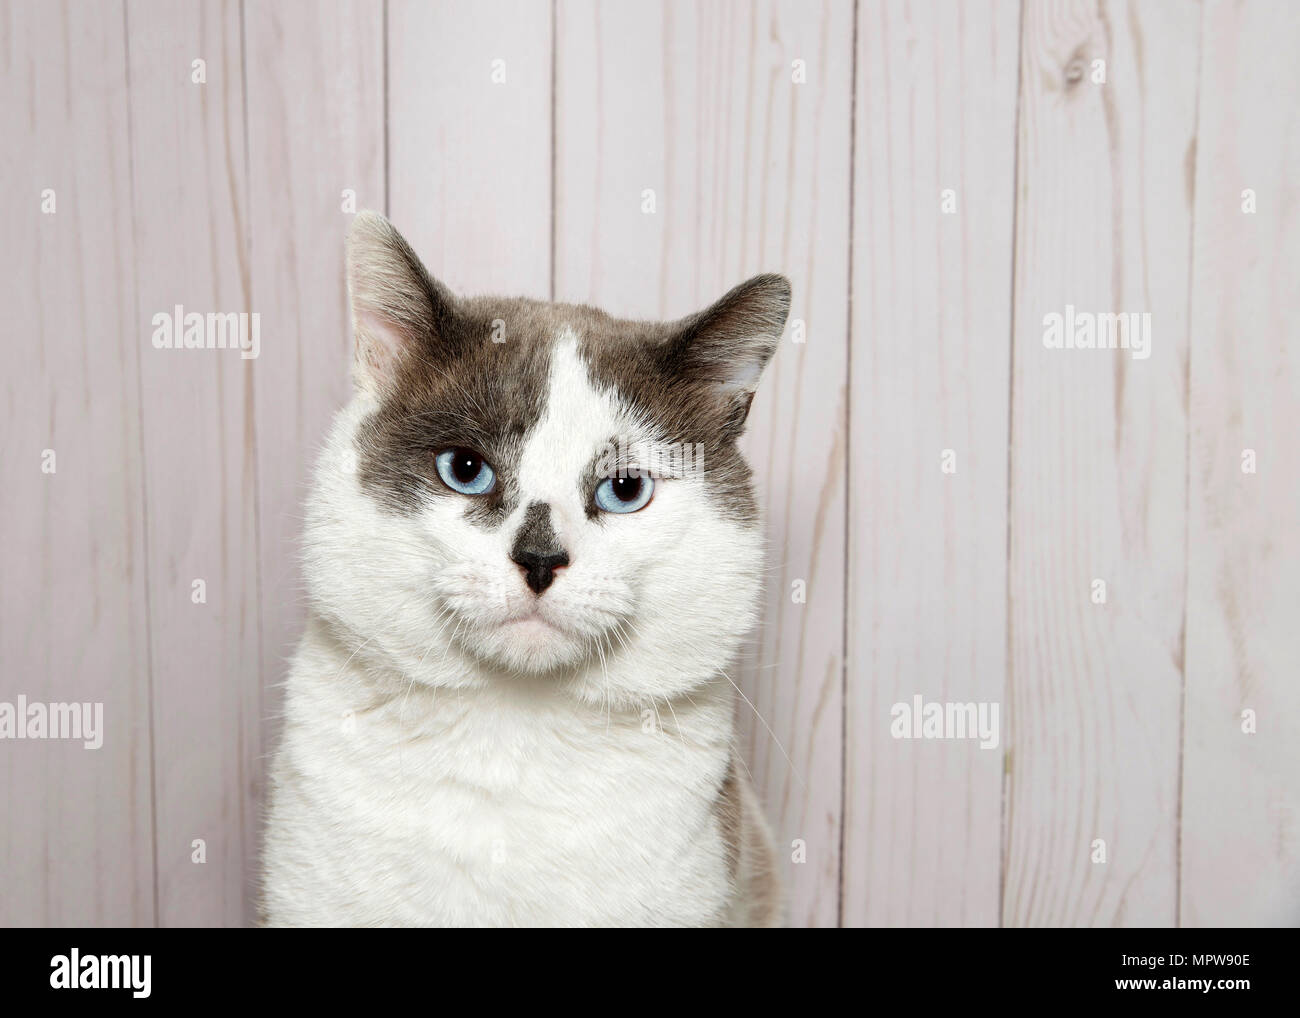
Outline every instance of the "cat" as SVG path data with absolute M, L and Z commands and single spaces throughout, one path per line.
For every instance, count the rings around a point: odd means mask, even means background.
M 370 211 L 356 216 L 347 241 L 347 280 L 355 333 L 354 396 L 333 423 L 307 505 L 304 568 L 309 594 L 308 620 L 287 679 L 283 734 L 270 771 L 260 912 L 266 925 L 555 926 L 778 926 L 784 918 L 772 839 L 736 746 L 733 658 L 756 617 L 762 579 L 761 524 L 749 468 L 737 447 L 760 376 L 782 336 L 790 300 L 790 283 L 780 275 L 760 275 L 738 286 L 704 311 L 675 322 L 622 321 L 594 308 L 533 300 L 457 297 L 430 275 L 389 221 Z

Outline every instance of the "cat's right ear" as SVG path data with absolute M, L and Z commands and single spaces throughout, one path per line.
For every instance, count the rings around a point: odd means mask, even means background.
M 364 210 L 357 214 L 348 233 L 346 259 L 348 288 L 356 345 L 353 377 L 358 389 L 377 396 L 392 384 L 403 361 L 410 357 L 437 359 L 440 338 L 448 335 L 456 298 L 430 275 L 402 236 L 381 214 Z

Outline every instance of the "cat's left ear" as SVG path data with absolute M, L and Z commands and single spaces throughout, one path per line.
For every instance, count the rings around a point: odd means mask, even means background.
M 708 308 L 679 322 L 676 333 L 665 349 L 666 368 L 680 377 L 709 384 L 724 405 L 728 434 L 737 435 L 742 431 L 761 373 L 780 343 L 790 305 L 791 287 L 787 278 L 776 273 L 756 276 L 737 286 Z

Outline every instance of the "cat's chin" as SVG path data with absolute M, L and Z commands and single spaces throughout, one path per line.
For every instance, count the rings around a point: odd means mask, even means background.
M 532 673 L 543 673 L 573 667 L 583 660 L 587 652 L 586 643 L 537 614 L 530 615 L 502 622 L 475 635 L 473 651 L 482 659 L 507 670 Z

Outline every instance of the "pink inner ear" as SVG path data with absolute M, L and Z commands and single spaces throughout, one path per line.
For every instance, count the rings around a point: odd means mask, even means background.
M 394 376 L 405 341 L 402 331 L 389 317 L 373 311 L 360 311 L 355 315 L 356 351 L 358 365 L 370 380 L 378 382 L 389 380 Z

